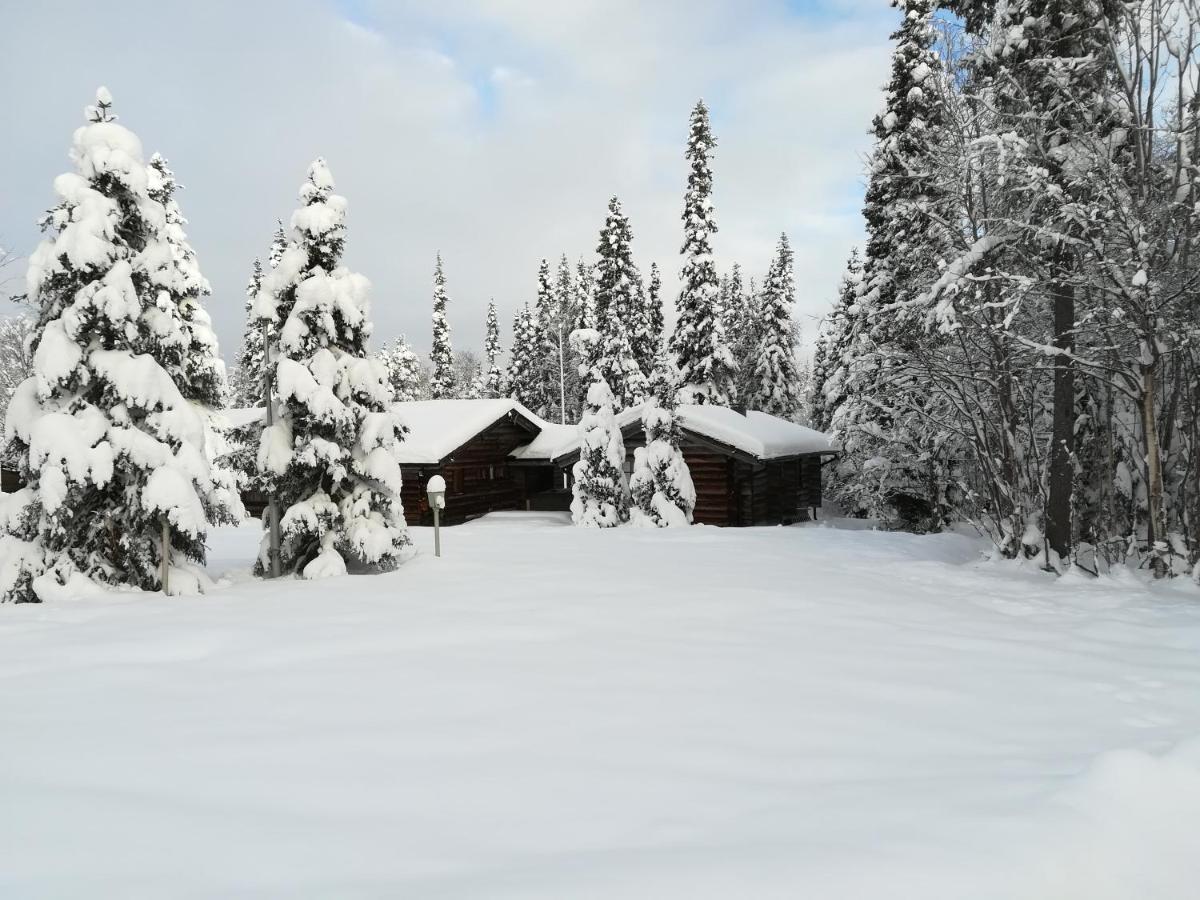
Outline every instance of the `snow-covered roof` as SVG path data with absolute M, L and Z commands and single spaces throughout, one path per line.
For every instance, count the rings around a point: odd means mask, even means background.
M 553 460 L 578 450 L 580 443 L 579 425 L 573 424 L 543 423 L 541 432 L 531 443 L 519 447 L 510 454 L 511 458 L 519 460 Z M 617 426 L 622 429 L 640 419 L 641 406 L 622 411 L 615 416 Z
M 841 447 L 827 435 L 807 427 L 757 411 L 750 411 L 744 415 L 730 408 L 707 405 L 680 405 L 676 411 L 680 425 L 685 431 L 724 444 L 758 459 L 773 459 L 807 454 L 836 453 Z M 535 440 L 510 454 L 516 460 L 553 460 L 572 454 L 579 449 L 578 426 L 546 424 Z M 617 425 L 623 429 L 633 424 L 640 418 L 641 408 L 635 407 L 624 411 L 616 416 Z
M 399 462 L 403 465 L 429 465 L 436 464 L 481 432 L 514 411 L 540 428 L 547 424 L 514 399 L 445 399 L 440 400 L 410 401 L 395 404 L 393 408 L 409 429 L 409 433 L 401 443 L 398 450 Z
M 679 406 L 678 414 L 681 427 L 687 430 L 731 446 L 759 459 L 768 459 L 806 454 L 837 452 L 840 448 L 827 434 L 762 412 L 751 410 L 744 415 L 732 409 L 709 405 Z
M 576 426 L 550 425 L 513 399 L 443 399 L 399 402 L 391 407 L 410 431 L 399 445 L 398 458 L 401 465 L 434 465 L 493 424 L 513 412 L 518 413 L 540 429 L 566 429 L 573 434 Z M 260 407 L 225 409 L 222 414 L 228 427 L 237 428 L 262 420 L 265 410 Z

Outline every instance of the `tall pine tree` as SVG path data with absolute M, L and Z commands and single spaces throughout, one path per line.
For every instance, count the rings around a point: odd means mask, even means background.
M 76 170 L 55 179 L 59 202 L 39 223 L 48 236 L 30 257 L 27 281 L 29 299 L 38 311 L 31 376 L 18 387 L 8 407 L 5 435 L 25 487 L 3 498 L 0 599 L 27 603 L 85 591 L 88 583 L 122 584 L 149 590 L 160 589 L 163 555 L 169 555 L 174 591 L 200 589 L 205 579 L 191 564 L 204 562 L 207 523 L 241 509 L 230 483 L 211 463 L 212 409 L 220 399 L 220 363 L 199 302 L 208 288 L 188 247 L 165 164 L 147 167 L 138 138 L 114 120 L 110 93 L 102 87 L 87 112 L 88 124 L 75 132 L 71 154 Z
M 838 372 L 848 351 L 852 317 L 855 312 L 862 268 L 857 249 L 853 247 L 834 307 L 821 326 L 813 355 L 811 391 L 809 402 L 812 428 L 825 432 L 830 428 L 832 411 L 841 406 L 845 399 L 844 395 L 829 390 L 830 386 L 844 383 Z
M 559 405 L 559 377 L 557 345 L 557 325 L 556 304 L 548 262 L 544 257 L 539 264 L 537 279 L 537 292 L 533 311 L 532 358 L 532 381 L 529 392 L 529 408 L 542 418 L 552 418 Z
M 534 316 L 526 303 L 513 318 L 513 340 L 507 379 L 508 395 L 527 407 L 536 402 L 537 337 Z
M 245 321 L 242 342 L 237 355 L 230 405 L 236 408 L 261 407 L 265 405 L 265 398 L 263 378 L 264 354 L 263 322 L 255 317 L 253 310 L 254 301 L 260 288 L 264 272 L 261 262 L 255 259 L 252 274 L 246 288 Z M 287 245 L 287 239 L 281 222 L 272 241 L 268 257 L 268 270 L 276 267 Z
M 453 354 L 450 335 L 451 331 L 447 316 L 448 296 L 445 287 L 446 282 L 440 253 L 437 253 L 434 281 L 433 310 L 432 316 L 433 330 L 431 357 L 432 370 L 430 386 L 431 398 L 436 399 L 454 398 L 456 390 Z
M 926 352 L 936 337 L 902 314 L 907 304 L 919 297 L 951 245 L 944 227 L 946 197 L 934 173 L 935 143 L 945 123 L 942 95 L 935 89 L 942 63 L 934 49 L 933 0 L 894 0 L 905 14 L 895 39 L 891 78 L 882 112 L 874 120 L 875 147 L 871 159 L 864 211 L 868 236 L 847 361 L 833 390 L 846 399 L 833 414 L 833 428 L 842 442 L 847 463 L 865 475 L 851 482 L 854 496 L 843 497 L 846 503 L 885 520 L 920 530 L 940 528 L 944 522 L 941 498 L 945 479 L 939 474 L 938 445 L 926 422 L 927 386 L 914 376 L 908 361 Z
M 578 294 L 568 259 L 564 255 L 560 258 L 555 281 L 556 324 L 554 337 L 557 368 L 561 379 L 559 398 L 560 403 L 559 416 L 560 423 L 577 421 L 579 414 L 580 377 L 578 372 L 579 360 L 570 343 L 570 334 L 576 328 L 579 317 Z
M 605 382 L 613 396 L 618 408 L 628 408 L 641 402 L 645 397 L 646 379 L 636 358 L 631 331 L 640 315 L 636 287 L 636 271 L 631 258 L 632 231 L 618 199 L 614 197 L 610 201 L 606 223 L 600 234 L 594 291 L 593 314 L 599 336 L 596 364 L 601 379 Z
M 753 376 L 750 392 L 745 401 L 747 407 L 789 420 L 797 416 L 801 403 L 799 373 L 795 352 L 796 332 L 792 317 L 794 299 L 793 255 L 786 234 L 781 234 L 776 255 L 762 293 L 757 345 L 752 358 Z
M 730 406 L 735 402 L 737 365 L 727 343 L 720 306 L 719 289 L 711 238 L 717 230 L 711 199 L 713 178 L 709 160 L 716 142 L 710 129 L 707 106 L 700 100 L 692 112 L 686 156 L 690 168 L 683 212 L 684 231 L 682 283 L 676 306 L 678 316 L 671 342 L 681 381 L 681 398 L 690 403 Z
M 378 359 L 386 368 L 388 380 L 393 392 L 393 397 L 396 402 L 404 402 L 422 399 L 424 389 L 423 382 L 423 367 L 418 355 L 401 335 L 377 354 Z
M 498 360 L 501 352 L 498 317 L 494 300 L 489 302 L 486 323 L 485 352 L 487 363 L 487 367 L 484 377 L 483 395 L 488 398 L 496 398 L 504 396 L 504 376 Z
M 319 158 L 310 166 L 291 225 L 294 236 L 277 267 L 265 277 L 255 305 L 256 314 L 270 320 L 275 345 L 271 353 L 278 410 L 278 422 L 264 431 L 258 457 L 263 473 L 281 508 L 282 569 L 309 578 L 326 577 L 352 571 L 385 571 L 396 567 L 409 541 L 400 497 L 401 475 L 397 452 L 405 430 L 392 410 L 393 393 L 386 365 L 367 354 L 371 328 L 367 279 L 339 265 L 345 244 L 345 199 L 333 193 L 334 183 L 326 162 Z M 264 547 L 259 562 L 260 573 L 268 566 Z

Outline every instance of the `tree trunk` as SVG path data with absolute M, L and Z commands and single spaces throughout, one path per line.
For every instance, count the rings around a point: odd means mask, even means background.
M 1053 346 L 1061 352 L 1055 356 L 1054 378 L 1052 440 L 1049 467 L 1045 533 L 1048 546 L 1063 559 L 1070 559 L 1073 547 L 1072 514 L 1076 414 L 1075 409 L 1075 366 L 1074 359 L 1075 293 L 1073 285 L 1061 282 L 1052 287 L 1053 309 Z
M 1152 555 L 1152 565 L 1156 578 L 1166 575 L 1164 559 L 1156 552 L 1156 543 L 1167 540 L 1162 516 L 1163 504 L 1163 481 L 1156 413 L 1156 391 L 1157 355 L 1152 348 L 1144 351 L 1144 359 L 1149 360 L 1142 365 L 1142 382 L 1140 396 L 1148 506 L 1147 537 L 1147 549 Z

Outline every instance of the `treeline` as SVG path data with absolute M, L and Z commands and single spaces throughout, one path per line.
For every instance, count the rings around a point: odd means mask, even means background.
M 676 305 L 678 324 L 667 334 L 661 275 L 654 261 L 645 270 L 635 262 L 633 230 L 618 198 L 611 198 L 594 256 L 571 262 L 564 253 L 554 267 L 543 258 L 533 279 L 533 299 L 515 310 L 507 353 L 501 343 L 500 322 L 494 302 L 488 305 L 484 350 L 453 348 L 450 320 L 452 306 L 445 265 L 439 253 L 433 277 L 431 354 L 423 360 L 403 335 L 377 349 L 399 400 L 512 397 L 548 421 L 577 423 L 585 411 L 589 369 L 599 368 L 620 408 L 638 405 L 650 395 L 657 370 L 669 362 L 688 401 L 743 405 L 791 419 L 805 418 L 808 374 L 794 352 L 799 336 L 793 318 L 794 293 L 793 254 L 786 235 L 781 236 L 768 270 L 759 283 L 744 281 L 740 263 L 719 274 L 711 252 L 717 228 L 711 204 L 713 138 L 707 108 L 700 102 L 692 112 L 687 153 L 691 170 L 685 208 L 684 283 Z M 245 331 L 230 378 L 232 407 L 263 406 L 262 323 L 252 309 L 265 272 L 276 267 L 288 237 L 280 224 L 264 263 L 255 261 L 247 290 Z M 595 329 L 600 339 L 586 355 L 570 342 L 572 332 Z
M 862 256 L 852 257 L 834 310 L 823 328 L 814 358 L 813 421 L 838 433 L 846 451 L 837 471 L 837 492 L 850 510 L 914 530 L 937 530 L 964 518 L 984 526 L 1006 557 L 1029 557 L 1058 569 L 1074 564 L 1093 571 L 1122 560 L 1151 568 L 1158 575 L 1200 572 L 1200 309 L 1196 252 L 1200 209 L 1196 180 L 1200 131 L 1200 4 L 1195 0 L 945 0 L 896 0 L 902 13 L 885 107 L 876 118 L 865 210 L 869 236 Z

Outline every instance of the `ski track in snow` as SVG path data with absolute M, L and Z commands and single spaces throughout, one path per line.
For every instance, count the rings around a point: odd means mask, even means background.
M 433 559 L 429 529 L 412 529 L 421 554 L 387 576 L 259 583 L 245 574 L 260 536 L 256 524 L 214 533 L 209 570 L 230 583 L 207 597 L 120 594 L 49 605 L 0 608 L 0 896 L 18 898 L 174 897 L 665 898 L 1195 898 L 1200 824 L 1200 596 L 1192 585 L 1150 585 L 1135 576 L 1053 578 L 1015 564 L 983 561 L 979 542 L 957 535 L 919 537 L 821 526 L 742 529 L 575 529 L 552 514 L 503 514 L 443 531 L 444 558 Z

